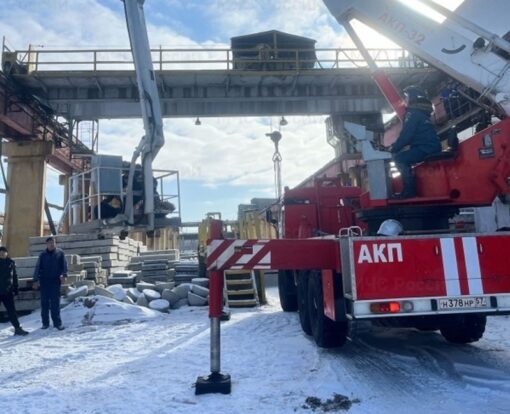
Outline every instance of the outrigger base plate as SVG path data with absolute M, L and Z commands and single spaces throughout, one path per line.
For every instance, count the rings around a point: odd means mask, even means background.
M 229 374 L 212 373 L 207 376 L 202 376 L 198 377 L 195 386 L 195 395 L 215 393 L 231 394 L 231 378 Z

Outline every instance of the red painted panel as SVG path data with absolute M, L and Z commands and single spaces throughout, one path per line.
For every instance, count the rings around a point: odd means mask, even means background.
M 399 240 L 386 239 L 375 241 L 354 241 L 353 245 L 357 300 L 374 299 L 385 299 L 405 297 L 415 297 L 442 296 L 446 294 L 443 268 L 438 239 L 415 239 Z
M 326 316 L 333 320 L 336 320 L 335 306 L 334 283 L 334 275 L 332 270 L 322 270 L 322 282 L 323 292 L 324 312 Z
M 510 236 L 479 236 L 477 239 L 478 244 L 482 246 L 479 249 L 479 260 L 481 271 L 483 288 L 485 294 L 505 293 L 510 293 L 510 266 L 508 258 L 510 250 Z
M 215 246 L 207 258 L 207 266 L 209 270 L 226 270 L 234 266 L 240 266 L 244 269 L 270 269 L 274 270 L 285 269 L 301 270 L 308 269 L 333 269 L 339 273 L 341 266 L 340 261 L 339 242 L 335 239 L 278 239 L 265 241 L 251 240 L 215 240 Z M 266 257 L 270 258 L 268 262 L 261 263 L 261 260 Z M 231 248 L 233 243 L 237 244 L 235 248 Z M 210 241 L 209 246 L 213 246 L 213 241 Z M 256 251 L 257 247 L 262 249 Z

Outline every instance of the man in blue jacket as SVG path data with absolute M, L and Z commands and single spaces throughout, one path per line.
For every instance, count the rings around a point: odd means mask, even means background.
M 401 132 L 395 143 L 391 146 L 390 150 L 394 155 L 393 157 L 397 168 L 400 172 L 403 184 L 403 191 L 395 196 L 395 198 L 411 198 L 416 197 L 416 182 L 412 172 L 412 166 L 420 162 L 424 161 L 427 156 L 441 151 L 441 144 L 430 118 L 432 111 L 432 104 L 427 98 L 425 92 L 419 88 L 414 86 L 409 86 L 404 91 L 407 107 Z
M 64 329 L 60 316 L 60 289 L 61 283 L 66 281 L 67 275 L 67 263 L 64 252 L 60 249 L 56 247 L 55 240 L 52 236 L 46 239 L 46 249 L 39 256 L 33 276 L 34 288 L 40 287 L 41 295 L 41 307 L 42 329 L 47 329 L 49 326 L 49 315 L 51 310 L 51 317 L 54 327 L 60 330 Z

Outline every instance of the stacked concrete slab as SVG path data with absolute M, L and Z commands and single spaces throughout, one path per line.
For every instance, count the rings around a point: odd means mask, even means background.
M 176 284 L 191 283 L 192 279 L 199 277 L 199 265 L 197 260 L 187 260 L 185 261 L 181 261 L 175 265 L 175 271 L 176 273 L 175 278 Z
M 118 271 L 111 273 L 108 279 L 108 285 L 116 285 L 120 284 L 124 288 L 136 287 L 136 285 L 141 279 L 140 272 L 134 272 L 130 270 L 123 271 Z
M 95 234 L 72 234 L 56 236 L 56 241 L 59 248 L 63 249 L 66 254 L 73 254 L 83 256 L 101 256 L 101 268 L 107 271 L 108 276 L 112 272 L 124 270 L 132 257 L 137 255 L 142 251 L 146 250 L 145 246 L 140 242 L 128 238 L 121 240 L 116 236 L 108 236 L 99 240 Z M 45 241 L 46 237 L 31 237 L 29 244 L 29 253 L 32 255 L 37 255 L 46 248 Z
M 140 272 L 141 280 L 152 283 L 159 282 L 169 282 L 173 283 L 175 278 L 175 272 L 174 268 L 179 256 L 179 252 L 176 250 L 162 250 L 158 251 L 154 251 L 142 252 L 140 256 L 132 257 L 128 267 L 129 270 L 133 271 Z
M 167 256 L 169 260 L 174 261 L 178 261 L 180 258 L 180 254 L 179 250 L 173 249 L 169 249 L 167 250 L 150 250 L 142 251 L 140 252 L 140 256 Z
M 80 259 L 87 273 L 86 279 L 93 281 L 97 284 L 101 284 L 106 285 L 107 281 L 107 271 L 104 269 L 102 269 L 102 256 L 84 256 Z

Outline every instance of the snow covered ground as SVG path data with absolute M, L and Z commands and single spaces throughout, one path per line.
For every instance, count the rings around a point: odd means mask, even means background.
M 302 407 L 307 397 L 314 396 L 324 399 L 340 394 L 360 401 L 353 404 L 348 413 L 414 413 L 508 413 L 510 409 L 510 317 L 490 318 L 485 338 L 474 345 L 454 346 L 446 343 L 438 333 L 425 333 L 414 330 L 363 328 L 355 340 L 339 350 L 321 350 L 301 332 L 296 314 L 281 312 L 275 290 L 269 290 L 270 305 L 258 309 L 234 311 L 230 321 L 222 323 L 222 370 L 232 375 L 232 395 L 194 395 L 193 383 L 198 375 L 209 374 L 209 338 L 207 309 L 187 307 L 165 314 L 102 299 L 92 310 L 73 304 L 62 310 L 62 316 L 67 329 L 61 332 L 51 328 L 45 331 L 39 329 L 39 314 L 22 317 L 22 325 L 32 333 L 22 338 L 12 336 L 12 328 L 7 324 L 0 325 L 0 410 L 2 414 L 115 413 L 277 413 L 312 412 Z

